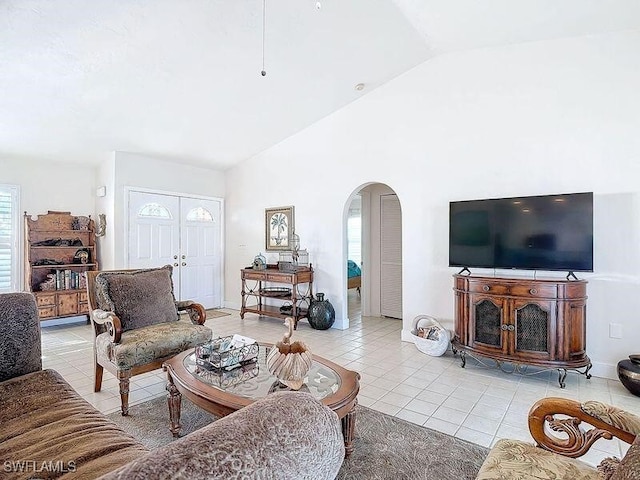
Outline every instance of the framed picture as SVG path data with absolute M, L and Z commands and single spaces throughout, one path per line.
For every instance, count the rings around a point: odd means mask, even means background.
M 294 206 L 287 206 L 285 207 L 277 207 L 265 209 L 266 250 L 291 250 L 291 238 L 294 228 Z

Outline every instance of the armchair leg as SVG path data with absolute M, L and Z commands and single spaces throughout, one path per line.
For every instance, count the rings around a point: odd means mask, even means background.
M 131 373 L 130 370 L 119 370 L 117 375 L 119 382 L 119 388 L 121 400 L 121 410 L 122 416 L 127 416 L 128 412 L 129 404 L 128 406 L 129 389 Z
M 98 363 L 97 360 L 94 360 L 94 392 L 99 392 L 101 389 L 102 382 L 103 376 L 103 366 Z

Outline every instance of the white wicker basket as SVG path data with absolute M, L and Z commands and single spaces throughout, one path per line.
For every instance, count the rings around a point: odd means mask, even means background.
M 427 315 L 419 315 L 414 320 L 411 335 L 417 348 L 422 352 L 432 356 L 440 356 L 444 354 L 448 348 L 450 343 L 450 338 L 449 331 L 443 327 L 435 318 Z M 417 335 L 419 328 L 424 328 L 431 329 L 427 339 Z

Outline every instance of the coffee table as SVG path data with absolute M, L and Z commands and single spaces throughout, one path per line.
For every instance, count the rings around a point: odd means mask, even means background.
M 188 350 L 165 362 L 162 366 L 168 377 L 167 389 L 170 420 L 170 429 L 174 436 L 178 438 L 181 428 L 180 420 L 181 400 L 183 395 L 193 403 L 207 411 L 219 416 L 224 416 L 234 412 L 275 391 L 289 390 L 267 371 L 266 358 L 272 345 L 260 342 L 257 362 L 239 367 L 233 370 L 220 372 L 212 371 L 196 364 L 195 354 L 193 350 Z M 359 391 L 359 375 L 317 355 L 313 355 L 313 362 L 304 384 L 300 391 L 308 392 L 334 411 L 341 420 L 345 446 L 345 456 L 352 454 L 355 429 L 357 395 Z

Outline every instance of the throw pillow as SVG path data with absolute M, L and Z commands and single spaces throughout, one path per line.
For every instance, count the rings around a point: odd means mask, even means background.
M 99 273 L 95 278 L 98 308 L 109 311 L 113 311 L 121 320 L 123 332 L 155 324 L 180 320 L 175 303 L 172 280 L 172 266 L 168 265 L 161 268 L 153 269 L 125 271 L 108 271 Z
M 611 477 L 610 480 L 640 480 L 640 436 L 637 436 L 630 448 L 620 462 L 620 464 Z

